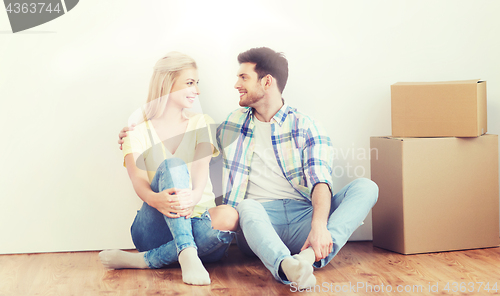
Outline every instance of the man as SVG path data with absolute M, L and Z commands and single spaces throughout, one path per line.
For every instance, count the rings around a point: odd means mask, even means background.
M 238 55 L 240 66 L 235 87 L 240 92 L 240 109 L 230 114 L 217 130 L 217 141 L 223 152 L 223 182 L 224 202 L 237 208 L 240 218 L 241 233 L 237 236 L 238 245 L 243 252 L 257 255 L 278 281 L 287 284 L 294 283 L 299 287 L 306 288 L 316 284 L 312 266 L 320 268 L 328 264 L 364 219 L 377 200 L 379 187 L 367 178 L 353 181 L 336 194 L 332 194 L 332 176 L 333 149 L 329 138 L 311 118 L 290 107 L 281 97 L 288 78 L 288 63 L 284 56 L 266 47 L 251 49 Z
M 237 236 L 238 247 L 247 255 L 257 255 L 277 280 L 285 284 L 293 283 L 300 288 L 313 287 L 316 283 L 312 267 L 325 267 L 339 251 L 354 231 L 362 222 L 377 200 L 379 187 L 369 179 L 356 179 L 336 194 L 332 194 L 332 176 L 333 149 L 330 139 L 314 120 L 292 108 L 281 97 L 288 78 L 288 63 L 284 56 L 264 47 L 251 49 L 238 55 L 240 66 L 235 87 L 239 91 L 241 108 L 231 113 L 217 129 L 217 143 L 223 154 L 223 202 L 237 208 L 239 214 L 241 231 Z M 120 138 L 126 135 L 122 130 Z

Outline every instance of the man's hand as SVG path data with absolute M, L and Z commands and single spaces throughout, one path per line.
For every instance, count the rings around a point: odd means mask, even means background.
M 124 142 L 123 138 L 128 136 L 126 132 L 129 131 L 134 130 L 134 129 L 136 125 L 134 123 L 129 127 L 125 127 L 120 131 L 119 136 L 118 144 L 120 145 L 120 150 L 122 150 L 122 145 Z
M 191 189 L 182 189 L 170 188 L 163 191 L 154 194 L 148 204 L 153 207 L 166 216 L 170 218 L 177 218 L 182 216 L 189 217 L 192 213 L 193 208 L 191 196 Z
M 310 246 L 312 247 L 315 254 L 315 262 L 325 258 L 331 253 L 333 247 L 333 243 L 330 232 L 327 230 L 326 225 L 322 226 L 312 227 L 312 228 L 304 244 L 301 249 L 301 251 L 305 250 Z
M 311 246 L 315 254 L 316 261 L 323 259 L 332 251 L 333 243 L 330 233 L 327 228 L 327 224 L 329 217 L 329 213 L 331 205 L 331 192 L 328 185 L 325 183 L 319 183 L 314 186 L 312 194 L 312 200 L 313 212 L 311 226 L 311 230 L 301 250 L 301 251 Z

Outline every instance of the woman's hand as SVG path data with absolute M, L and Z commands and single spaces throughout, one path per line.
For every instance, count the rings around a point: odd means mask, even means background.
M 178 198 L 179 204 L 180 209 L 185 209 L 195 205 L 193 199 L 193 191 L 190 189 L 181 189 L 176 191 L 176 197 Z
M 185 217 L 186 219 L 189 218 L 190 218 L 193 212 L 194 208 L 194 206 L 192 206 L 180 211 L 178 214 L 180 215 L 178 216 Z
M 127 137 L 127 131 L 129 131 L 134 130 L 134 129 L 136 125 L 134 124 L 133 124 L 129 127 L 127 126 L 122 129 L 119 134 L 119 138 L 118 143 L 120 146 L 120 150 L 122 150 L 122 145 L 124 142 L 123 138 L 126 137 Z
M 183 216 L 187 217 L 191 215 L 194 207 L 192 200 L 192 191 L 189 189 L 182 189 L 170 188 L 163 191 L 154 194 L 148 204 L 156 209 L 166 216 L 170 218 L 177 218 Z
M 190 189 L 182 189 L 177 192 L 177 196 L 179 201 L 179 205 L 178 207 L 180 211 L 178 214 L 183 217 L 188 218 L 192 215 L 194 208 L 196 204 L 194 202 L 194 192 Z

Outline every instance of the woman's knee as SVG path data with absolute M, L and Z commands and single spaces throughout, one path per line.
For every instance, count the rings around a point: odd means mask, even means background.
M 169 158 L 164 160 L 158 168 L 156 172 L 153 180 L 151 184 L 152 191 L 159 192 L 171 188 L 176 188 L 180 189 L 189 188 L 189 181 L 190 177 L 188 169 L 186 163 L 182 159 L 173 157 L 175 158 Z
M 161 165 L 165 167 L 166 168 L 172 168 L 186 166 L 186 163 L 181 159 L 177 157 L 173 157 L 165 159 Z
M 212 228 L 223 231 L 236 231 L 238 228 L 239 216 L 237 211 L 232 207 L 228 205 L 222 205 L 209 209 L 210 216 L 212 221 Z
M 165 174 L 170 177 L 169 178 L 175 175 L 186 175 L 186 177 L 189 177 L 189 174 L 186 163 L 181 159 L 176 157 L 171 157 L 173 158 L 168 158 L 163 161 L 158 167 L 156 173 L 158 175 L 165 175 Z

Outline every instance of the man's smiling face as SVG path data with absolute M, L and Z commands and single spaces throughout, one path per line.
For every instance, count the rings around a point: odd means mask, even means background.
M 262 80 L 258 79 L 258 75 L 255 71 L 255 63 L 242 63 L 240 67 L 237 75 L 238 79 L 234 87 L 238 90 L 240 94 L 240 98 L 239 105 L 243 107 L 253 107 L 255 104 L 263 99 L 265 95 L 264 87 L 261 85 Z

